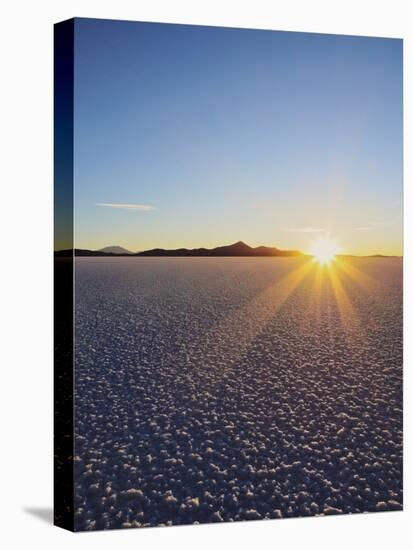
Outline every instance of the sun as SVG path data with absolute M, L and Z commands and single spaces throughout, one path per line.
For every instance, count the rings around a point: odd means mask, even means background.
M 341 248 L 339 244 L 334 240 L 333 240 L 328 237 L 322 237 L 314 240 L 310 243 L 309 252 L 319 264 L 324 265 L 328 265 L 334 260 L 335 256 L 341 252 Z

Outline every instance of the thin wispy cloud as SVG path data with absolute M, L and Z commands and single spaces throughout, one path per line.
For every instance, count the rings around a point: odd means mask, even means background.
M 320 228 L 308 226 L 304 226 L 306 227 L 289 227 L 283 228 L 283 231 L 287 232 L 302 233 L 319 233 L 326 232 L 326 228 Z
M 387 220 L 389 221 L 384 221 L 378 222 L 374 225 L 377 227 L 386 227 L 391 226 L 396 224 L 396 221 L 394 220 Z
M 155 209 L 152 205 L 137 204 L 115 203 L 96 203 L 96 206 L 103 207 L 118 209 L 142 211 L 150 211 Z
M 381 228 L 388 227 L 392 226 L 397 222 L 390 220 L 389 221 L 385 221 L 377 222 L 367 226 L 363 226 L 355 227 L 354 230 L 357 231 L 374 231 Z

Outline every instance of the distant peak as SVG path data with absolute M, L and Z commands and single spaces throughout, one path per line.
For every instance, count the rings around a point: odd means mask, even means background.
M 98 252 L 102 252 L 114 254 L 132 254 L 132 252 L 120 246 L 116 245 L 110 245 L 112 246 L 107 246 L 103 248 L 98 250 Z

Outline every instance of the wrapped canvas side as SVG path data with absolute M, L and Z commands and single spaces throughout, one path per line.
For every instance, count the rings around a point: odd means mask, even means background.
M 73 469 L 73 433 L 74 429 L 73 416 L 73 111 L 74 57 L 74 20 L 68 20 L 55 25 L 54 30 L 54 203 L 54 250 L 65 250 L 64 257 L 54 257 L 54 524 L 72 531 L 74 526 Z

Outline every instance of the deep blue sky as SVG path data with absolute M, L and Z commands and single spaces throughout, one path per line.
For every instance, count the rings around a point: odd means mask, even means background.
M 95 248 L 116 243 L 136 251 L 153 247 L 210 246 L 243 240 L 254 246 L 260 244 L 305 249 L 320 229 L 328 232 L 350 253 L 401 253 L 402 169 L 402 40 L 389 39 L 83 19 L 75 20 L 75 238 L 77 247 Z M 97 204 L 152 206 L 152 209 L 110 207 Z

